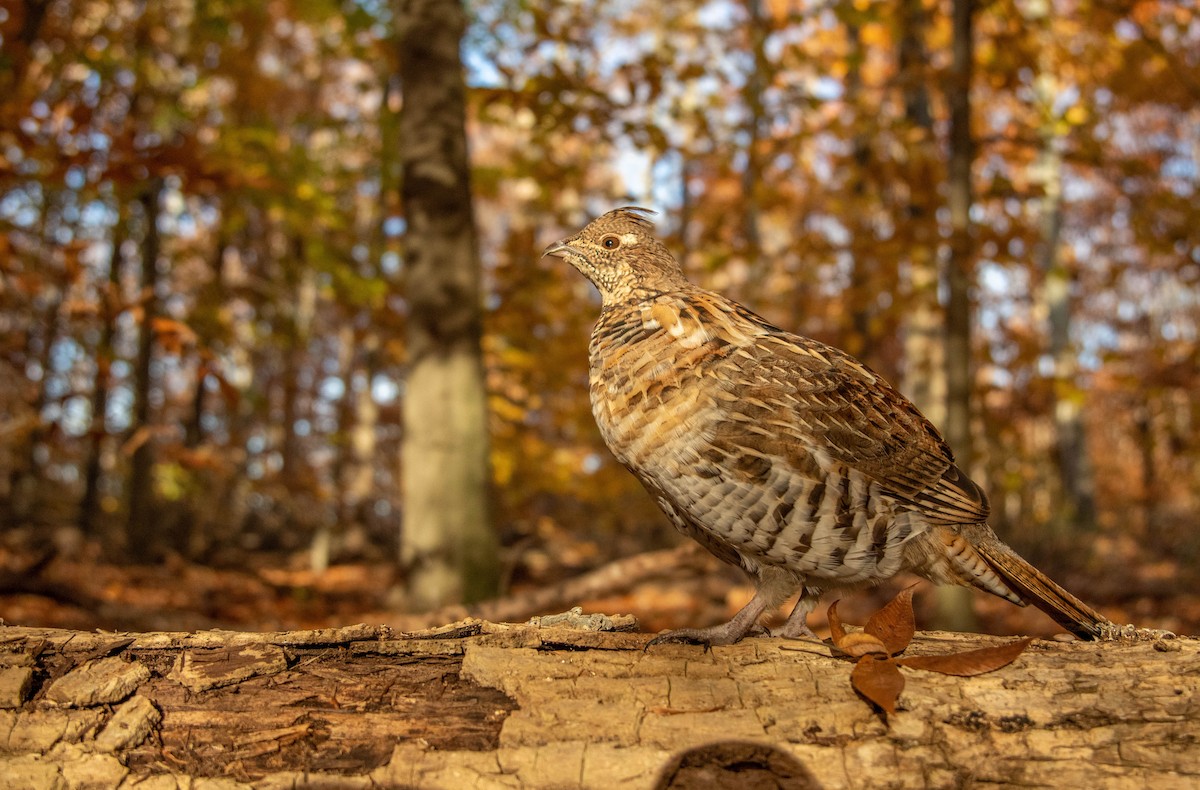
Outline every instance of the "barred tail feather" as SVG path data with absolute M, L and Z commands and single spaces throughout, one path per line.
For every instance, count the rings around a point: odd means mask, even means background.
M 984 540 L 974 545 L 975 550 L 1002 581 L 1026 603 L 1031 604 L 1045 613 L 1060 625 L 1082 639 L 1094 640 L 1102 637 L 1114 626 L 1111 622 L 1067 591 L 998 540 Z

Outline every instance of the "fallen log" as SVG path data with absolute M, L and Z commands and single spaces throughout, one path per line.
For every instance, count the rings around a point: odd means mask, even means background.
M 630 616 L 566 615 L 515 625 L 469 620 L 426 631 L 399 634 L 374 626 L 273 633 L 202 632 L 123 634 L 0 626 L 0 787 L 452 787 L 704 787 L 895 788 L 998 786 L 1172 787 L 1200 782 L 1200 639 L 1101 643 L 1035 641 L 1012 665 L 987 675 L 966 679 L 910 669 L 896 715 L 884 716 L 852 690 L 849 663 L 820 644 L 755 637 L 730 647 L 652 646 Z M 979 648 L 1002 641 L 985 636 L 927 632 L 917 635 L 908 654 L 931 654 Z

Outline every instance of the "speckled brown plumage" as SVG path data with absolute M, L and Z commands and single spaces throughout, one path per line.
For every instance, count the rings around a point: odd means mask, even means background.
M 990 507 L 982 490 L 955 466 L 953 456 L 937 431 L 904 396 L 853 357 L 817 341 L 785 332 L 735 302 L 689 283 L 668 250 L 655 237 L 645 209 L 625 208 L 606 213 L 577 234 L 550 246 L 545 253 L 565 259 L 598 287 L 603 307 L 590 341 L 590 391 L 594 417 L 611 452 L 638 477 L 676 527 L 722 559 L 745 569 L 758 582 L 755 598 L 729 622 L 712 628 L 671 631 L 666 638 L 718 643 L 736 642 L 752 630 L 760 615 L 800 589 L 805 592 L 780 633 L 789 636 L 809 635 L 805 619 L 823 590 L 873 584 L 906 569 L 938 582 L 974 586 L 1019 604 L 1032 603 L 1079 636 L 1097 638 L 1111 624 L 1009 550 L 986 525 Z

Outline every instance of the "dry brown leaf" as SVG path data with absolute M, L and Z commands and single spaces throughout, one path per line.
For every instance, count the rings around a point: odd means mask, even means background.
M 945 674 L 960 676 L 972 676 L 992 671 L 1008 665 L 1020 655 L 1032 640 L 1032 638 L 1025 638 L 1005 644 L 958 653 L 934 656 L 913 656 L 897 659 L 896 663 L 911 668 L 939 672 Z
M 893 655 L 903 652 L 908 646 L 915 633 L 915 619 L 912 603 L 915 585 L 911 585 L 899 593 L 882 608 L 870 616 L 864 627 L 865 632 L 878 638 L 886 648 L 888 653 Z
M 836 600 L 830 604 L 827 613 L 828 624 L 834 644 L 836 645 L 845 638 L 845 632 L 837 612 L 837 606 L 840 601 Z
M 905 680 L 893 660 L 887 657 L 878 657 L 873 655 L 859 659 L 851 674 L 851 683 L 857 692 L 886 712 L 893 715 L 896 711 L 896 702 L 905 685 Z
M 855 632 L 844 635 L 841 640 L 835 641 L 835 646 L 844 653 L 855 658 L 860 658 L 867 655 L 876 655 L 885 657 L 889 655 L 888 647 L 876 636 L 863 632 Z

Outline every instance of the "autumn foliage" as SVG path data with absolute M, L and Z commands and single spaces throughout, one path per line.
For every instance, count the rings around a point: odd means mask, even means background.
M 390 3 L 301 0 L 258 2 L 16 0 L 0 7 L 0 557 L 14 576 L 116 602 L 130 590 L 88 569 L 138 558 L 168 586 L 179 567 L 248 568 L 266 596 L 303 607 L 320 582 L 277 590 L 257 573 L 263 566 L 294 580 L 354 562 L 373 583 L 365 606 L 390 607 L 405 509 L 400 465 L 410 312 L 401 150 L 424 138 L 397 132 L 405 94 Z M 472 1 L 462 47 L 474 211 L 482 270 L 482 316 L 496 557 L 507 590 L 537 587 L 677 539 L 653 503 L 603 447 L 586 402 L 586 337 L 598 303 L 572 271 L 539 255 L 546 243 L 614 205 L 635 202 L 661 210 L 660 231 L 696 280 L 748 304 L 778 325 L 848 349 L 896 384 L 939 425 L 946 412 L 942 350 L 950 224 L 947 196 L 952 0 L 733 0 L 709 3 Z M 1002 1 L 974 6 L 968 278 L 971 372 L 966 402 L 974 451 L 968 472 L 990 492 L 995 530 L 1030 559 L 1117 618 L 1184 631 L 1200 629 L 1195 514 L 1200 496 L 1200 200 L 1200 18 L 1193 2 Z M 695 605 L 717 621 L 730 590 L 725 581 Z

